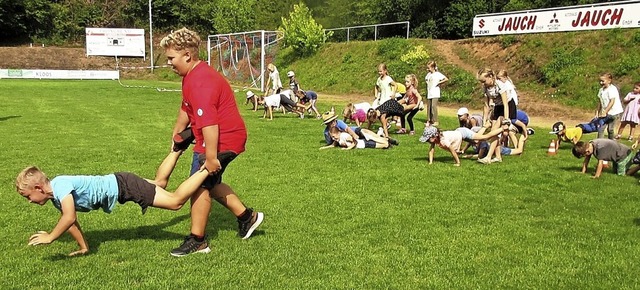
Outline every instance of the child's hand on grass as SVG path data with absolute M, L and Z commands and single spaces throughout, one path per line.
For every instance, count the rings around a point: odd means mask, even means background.
M 39 231 L 31 236 L 30 236 L 28 244 L 33 246 L 36 245 L 45 244 L 49 244 L 53 242 L 53 241 L 50 235 L 45 231 Z

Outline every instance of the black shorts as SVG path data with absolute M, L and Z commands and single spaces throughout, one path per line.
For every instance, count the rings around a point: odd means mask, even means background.
M 376 148 L 377 143 L 375 141 L 371 140 L 366 140 L 365 138 L 364 145 L 365 143 L 365 148 Z
M 202 183 L 201 187 L 207 189 L 212 189 L 216 185 L 222 183 L 222 176 L 225 170 L 229 163 L 235 159 L 238 155 L 231 151 L 224 151 L 218 153 L 217 157 L 221 164 L 221 168 L 218 172 L 207 177 L 203 183 Z M 191 175 L 198 171 L 204 162 L 206 157 L 204 153 L 198 153 L 194 152 L 191 171 Z
M 504 113 L 505 107 L 504 105 L 495 105 L 493 113 L 491 117 L 491 120 L 496 120 L 500 117 L 504 117 Z M 516 119 L 517 111 L 517 109 L 514 100 L 512 100 L 508 102 L 508 118 L 509 120 L 514 119 Z
M 292 111 L 293 111 L 296 105 L 296 104 L 293 100 L 289 99 L 286 95 L 282 94 L 280 94 L 280 102 L 281 106 L 284 106 L 287 110 Z
M 118 202 L 123 205 L 125 202 L 132 201 L 141 206 L 143 215 L 146 211 L 147 207 L 152 206 L 156 194 L 155 190 L 156 186 L 148 181 L 132 173 L 126 172 L 119 172 L 115 174 L 118 186 Z

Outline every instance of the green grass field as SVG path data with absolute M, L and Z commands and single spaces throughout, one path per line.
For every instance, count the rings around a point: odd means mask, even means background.
M 291 115 L 275 114 L 273 122 L 258 118 L 262 115 L 240 105 L 249 133 L 247 149 L 225 172 L 225 177 L 247 205 L 267 214 L 264 223 L 250 240 L 236 238 L 236 218 L 217 204 L 213 207 L 208 228 L 212 253 L 173 258 L 168 251 L 179 245 L 189 230 L 189 207 L 176 212 L 152 208 L 143 216 L 135 203 L 117 205 L 112 215 L 101 212 L 79 213 L 78 219 L 85 232 L 91 251 L 87 256 L 69 258 L 65 256 L 76 248 L 76 242 L 67 234 L 48 246 L 27 246 L 28 236 L 39 230 L 51 231 L 60 215 L 50 203 L 42 207 L 30 204 L 16 193 L 14 186 L 15 175 L 27 165 L 38 165 L 51 177 L 63 174 L 105 174 L 126 170 L 150 178 L 169 148 L 172 127 L 180 102 L 180 93 L 160 93 L 151 89 L 122 88 L 114 81 L 50 81 L 0 80 L 0 130 L 1 140 L 0 225 L 2 229 L 0 289 L 76 288 L 225 289 L 293 289 L 532 288 L 639 288 L 640 222 L 638 179 L 613 175 L 610 170 L 595 180 L 579 173 L 581 161 L 573 157 L 565 143 L 557 156 L 547 157 L 548 128 L 537 128 L 522 156 L 506 157 L 501 164 L 484 165 L 464 159 L 461 167 L 454 167 L 450 155 L 438 149 L 434 165 L 426 164 L 427 145 L 418 142 L 418 136 L 397 136 L 401 144 L 389 150 L 318 150 L 323 141 L 321 122 L 312 118 L 301 120 Z M 172 191 L 187 176 L 191 155 L 189 151 L 179 163 L 169 187 Z M 444 118 L 444 128 L 455 128 L 454 118 Z M 419 113 L 417 132 L 422 132 L 424 113 Z M 244 102 L 244 94 L 238 93 L 238 101 Z M 329 103 L 320 103 L 321 109 L 328 109 Z M 159 86 L 180 86 L 164 83 Z

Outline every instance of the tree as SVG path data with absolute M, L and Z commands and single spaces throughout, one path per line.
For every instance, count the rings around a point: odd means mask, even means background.
M 309 9 L 302 1 L 299 4 L 295 5 L 293 10 L 290 14 L 288 19 L 282 18 L 282 26 L 278 29 L 284 32 L 284 37 L 283 42 L 285 47 L 292 47 L 298 55 L 310 55 L 317 51 L 323 43 L 327 40 L 328 36 L 324 31 L 321 25 L 317 24 L 313 18 Z
M 254 7 L 257 1 L 253 0 L 217 0 L 213 13 L 214 27 L 217 33 L 229 33 L 253 30 L 255 26 L 255 18 Z

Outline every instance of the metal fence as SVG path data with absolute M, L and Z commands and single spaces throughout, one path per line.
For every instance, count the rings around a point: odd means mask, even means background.
M 410 21 L 403 21 L 401 22 L 396 22 L 377 24 L 369 25 L 365 25 L 325 29 L 324 32 L 332 31 L 333 33 L 329 40 L 337 42 L 344 41 L 348 42 L 351 40 L 370 40 L 373 38 L 374 41 L 383 38 L 402 36 L 408 39 L 409 37 Z

